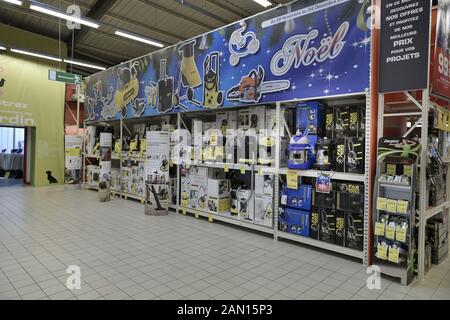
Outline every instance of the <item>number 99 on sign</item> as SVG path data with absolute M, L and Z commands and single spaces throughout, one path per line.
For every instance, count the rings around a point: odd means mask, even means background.
M 438 60 L 439 66 L 439 73 L 442 74 L 447 77 L 450 75 L 449 60 L 449 58 L 442 53 L 440 53 L 439 56 Z

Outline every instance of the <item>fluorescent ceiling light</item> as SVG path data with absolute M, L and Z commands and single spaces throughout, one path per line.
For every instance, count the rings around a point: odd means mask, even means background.
M 270 1 L 266 0 L 252 0 L 255 2 L 266 8 L 267 7 L 271 6 L 273 4 Z
M 20 5 L 18 6 L 22 5 L 23 2 L 18 0 L 2 0 L 5 2 L 17 5 Z
M 96 29 L 99 28 L 99 24 L 90 21 L 83 18 L 74 16 L 68 15 L 59 11 L 36 5 L 32 4 L 31 6 L 30 4 L 30 9 L 43 13 L 63 19 L 75 22 L 84 25 L 91 27 Z
M 104 67 L 99 66 L 77 61 L 66 59 L 64 59 L 64 62 L 69 64 L 82 66 L 94 69 L 101 70 L 106 70 L 106 68 Z
M 137 41 L 141 42 L 157 47 L 161 48 L 165 46 L 164 45 L 158 42 L 148 39 L 138 36 L 128 33 L 121 31 L 116 31 L 115 33 L 116 35 L 131 39 Z
M 60 62 L 62 62 L 62 59 L 54 57 L 41 54 L 31 52 L 17 49 L 11 49 L 11 51 L 17 53 L 25 55 L 27 55 L 44 59 Z

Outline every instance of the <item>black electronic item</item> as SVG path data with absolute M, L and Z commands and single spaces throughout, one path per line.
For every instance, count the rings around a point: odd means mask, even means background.
M 162 59 L 160 62 L 160 78 L 158 82 L 158 104 L 157 108 L 160 113 L 164 113 L 168 112 L 172 110 L 174 83 L 173 77 L 168 77 L 166 72 L 167 72 L 166 60 Z
M 340 210 L 364 214 L 364 184 L 359 183 L 347 182 L 337 182 L 336 207 L 339 211 Z
M 213 109 L 218 108 L 223 104 L 224 99 L 224 95 L 222 91 L 220 91 L 220 58 L 218 52 L 214 52 L 207 56 L 204 62 L 204 82 L 203 84 L 204 88 L 203 105 L 204 107 Z
M 340 172 L 345 172 L 346 164 L 346 146 L 347 146 L 345 138 L 339 138 L 336 140 L 335 155 L 335 171 Z
M 335 132 L 335 113 L 334 108 L 329 107 L 326 111 L 326 115 L 325 124 L 326 124 L 325 131 L 325 136 L 329 139 L 330 139 L 334 138 Z
M 363 250 L 364 234 L 364 214 L 345 213 L 346 215 L 346 231 L 345 246 L 349 248 L 355 249 L 361 251 Z
M 313 193 L 312 204 L 316 207 L 323 209 L 335 209 L 336 199 L 336 194 L 335 196 L 336 190 L 336 184 L 335 182 L 331 182 L 330 187 L 330 193 L 323 193 L 317 192 L 316 188 L 314 186 L 313 191 Z
M 365 108 L 362 106 L 351 106 L 353 107 L 349 107 L 349 123 L 348 136 L 351 137 L 363 137 L 364 135 L 364 130 L 365 124 L 362 123 L 365 121 Z
M 311 213 L 310 232 L 310 238 L 317 240 L 319 240 L 320 219 L 319 208 L 315 207 L 314 207 L 312 207 Z
M 335 244 L 336 242 L 335 214 L 335 210 L 323 209 L 319 208 L 320 222 L 320 227 L 319 240 L 330 243 Z
M 316 161 L 313 165 L 313 167 L 322 170 L 326 171 L 333 170 L 335 166 L 335 158 L 334 154 L 335 150 L 335 145 L 333 141 L 327 138 L 319 138 L 316 147 Z
M 345 237 L 346 239 L 345 232 L 345 213 L 342 211 L 338 210 L 334 213 L 336 213 L 335 217 L 336 237 L 336 244 L 342 246 L 346 245 L 345 244 Z
M 360 174 L 364 173 L 365 165 L 365 138 L 349 138 L 346 142 L 346 154 L 345 161 L 346 159 L 345 171 L 349 173 L 355 173 Z
M 347 137 L 348 136 L 349 126 L 349 108 L 347 107 L 336 107 L 335 110 L 335 116 L 334 114 L 335 121 L 334 136 L 337 138 L 343 137 Z

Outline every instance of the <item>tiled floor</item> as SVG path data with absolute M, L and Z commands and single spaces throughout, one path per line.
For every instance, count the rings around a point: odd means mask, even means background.
M 360 262 L 287 242 L 276 242 L 270 237 L 220 224 L 174 214 L 163 217 L 150 217 L 143 214 L 143 206 L 135 202 L 116 199 L 108 203 L 97 203 L 95 191 L 65 191 L 61 188 L 26 188 L 21 186 L 0 189 L 0 299 L 365 299 L 450 299 L 450 259 L 439 266 L 434 267 L 424 282 L 405 287 L 392 280 L 383 278 L 381 290 L 366 290 L 366 272 Z M 69 291 L 65 286 L 68 275 L 65 269 L 70 265 L 77 265 L 81 267 L 82 290 Z

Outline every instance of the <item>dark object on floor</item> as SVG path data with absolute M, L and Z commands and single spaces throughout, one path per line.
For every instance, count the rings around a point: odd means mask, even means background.
M 0 87 L 3 87 L 5 83 L 6 80 L 3 78 L 0 80 Z
M 58 183 L 57 179 L 52 176 L 52 172 L 50 171 L 48 171 L 46 172 L 48 180 L 50 184 L 54 184 Z

